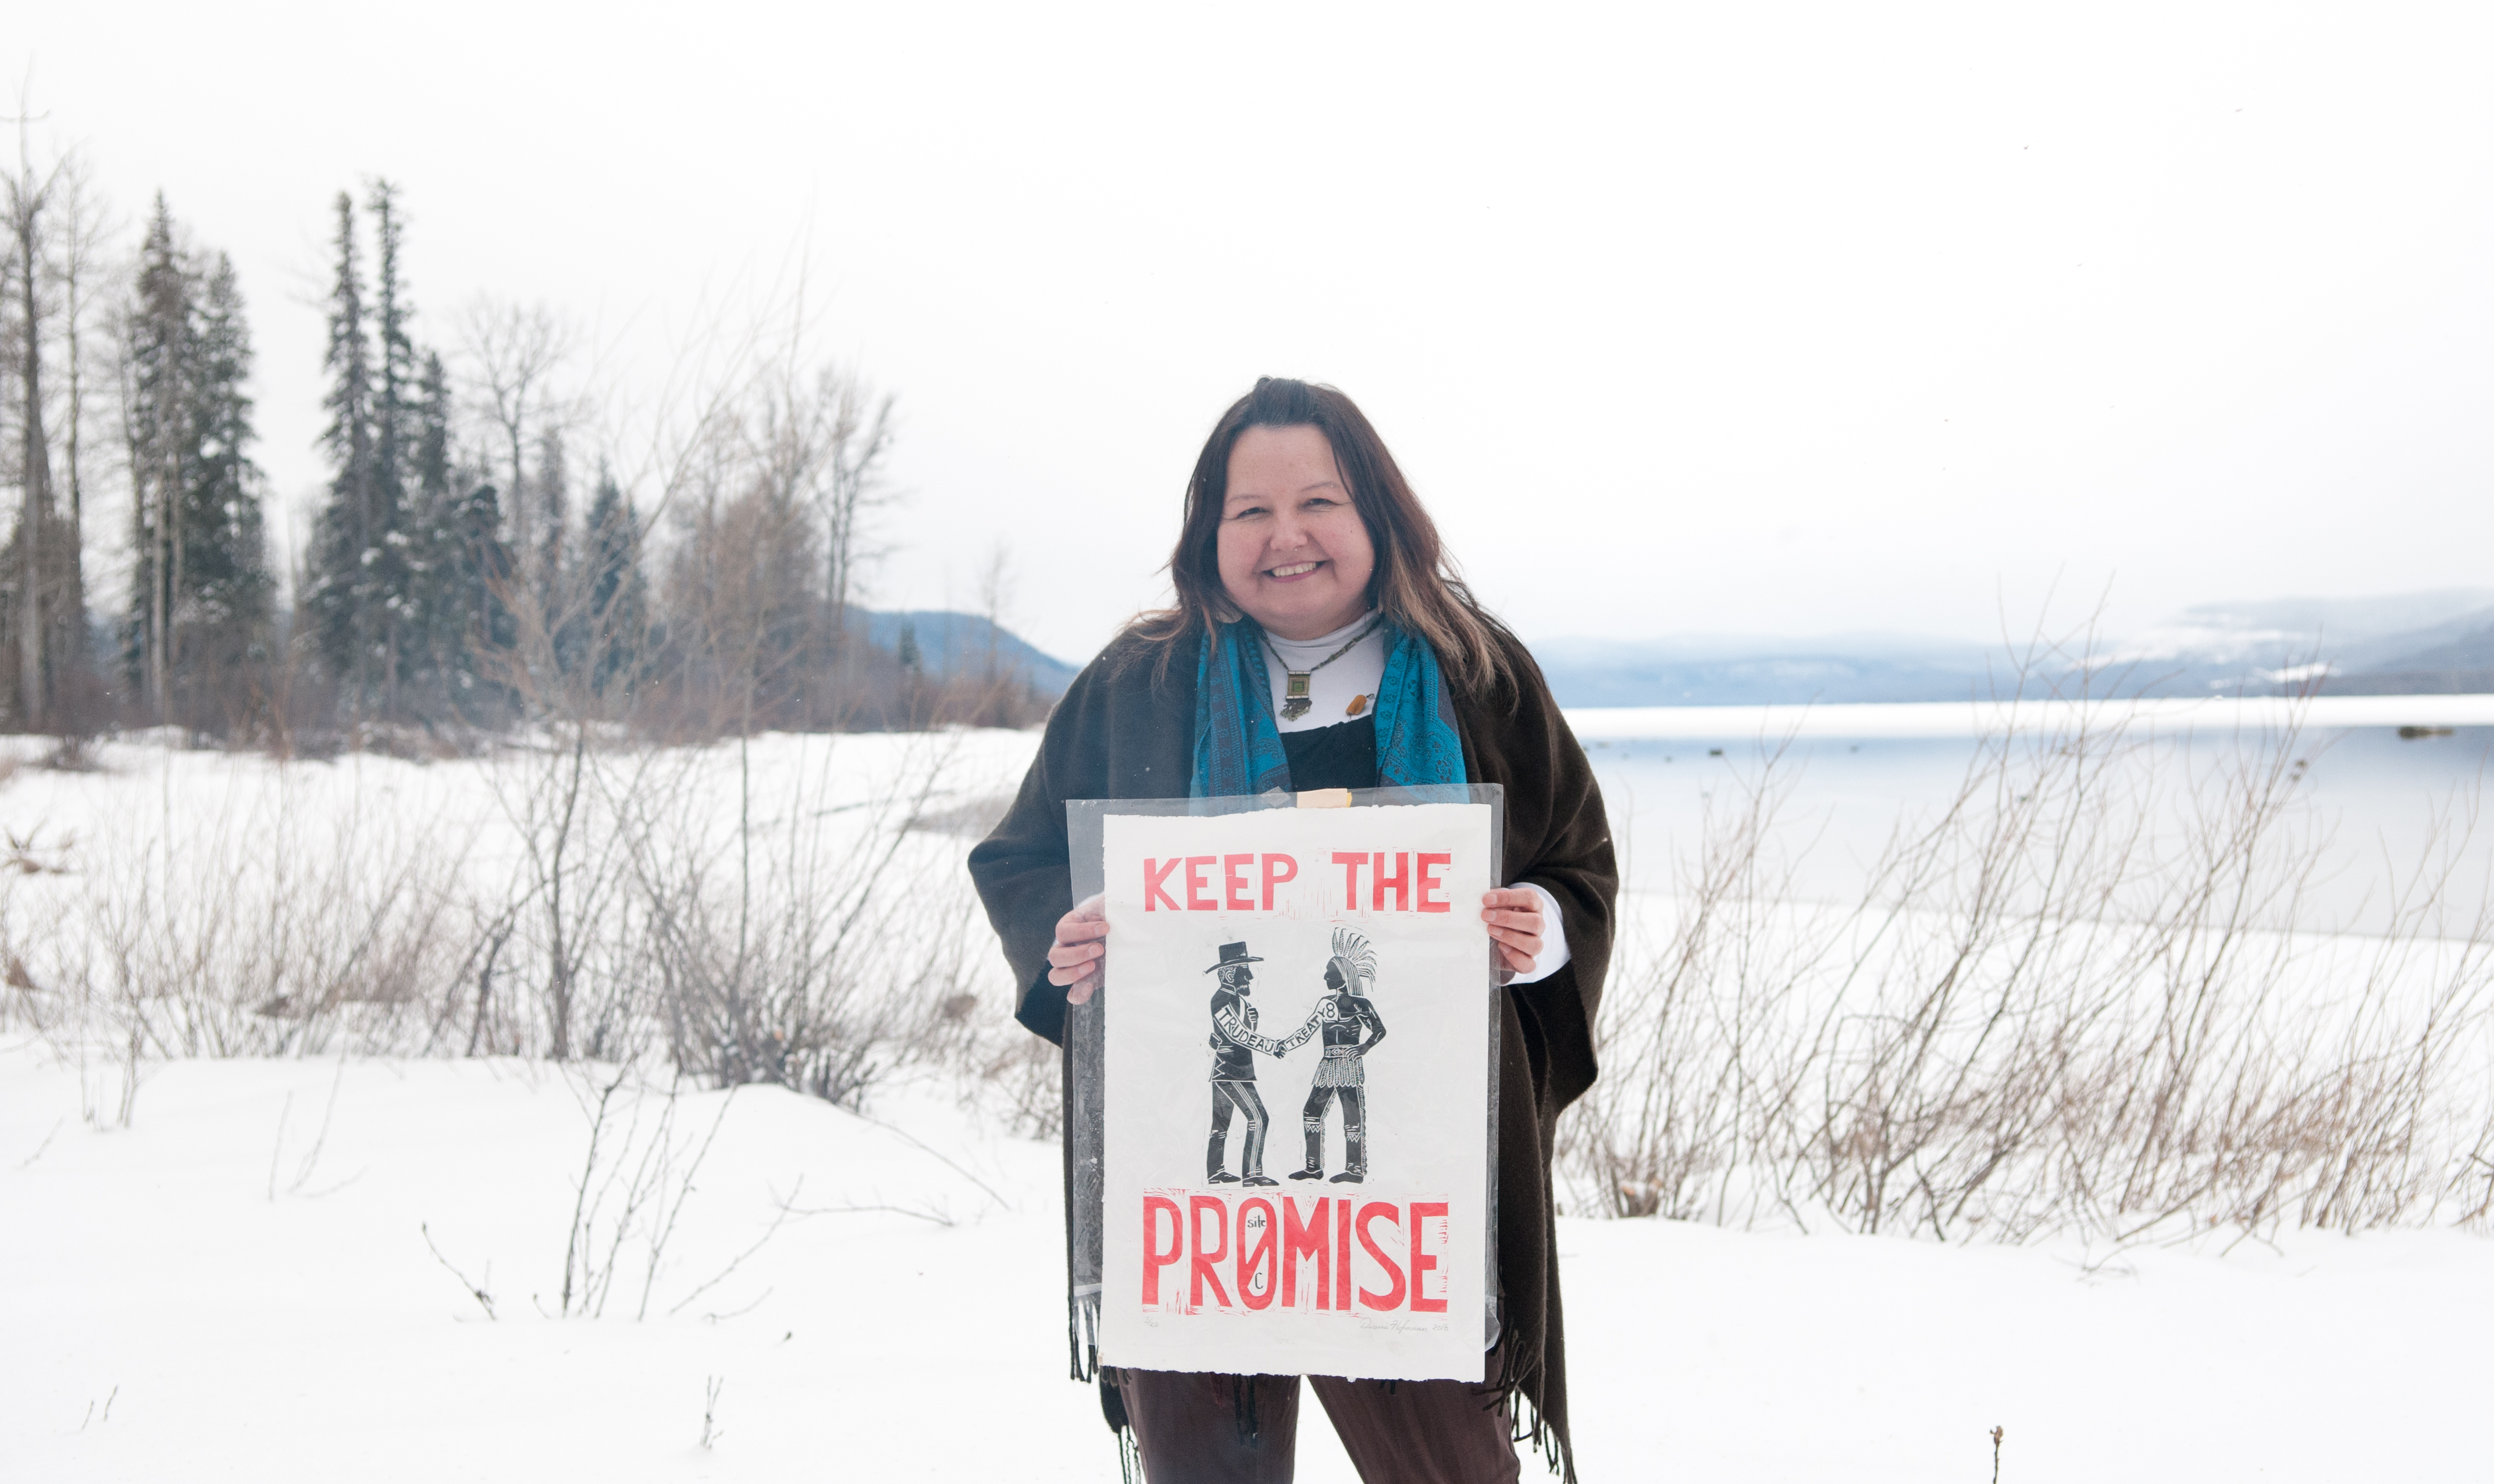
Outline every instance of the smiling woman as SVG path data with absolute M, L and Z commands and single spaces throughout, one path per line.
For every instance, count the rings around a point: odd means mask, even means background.
M 1591 1030 L 1607 962 L 1617 879 L 1604 808 L 1588 763 L 1527 651 L 1471 596 L 1384 441 L 1350 399 L 1331 387 L 1266 378 L 1218 420 L 1194 469 L 1171 571 L 1177 602 L 1135 621 L 1068 688 L 1011 812 L 971 854 L 970 867 L 1022 992 L 1018 1017 L 1034 1032 L 1062 1043 L 1068 1005 L 1087 1002 L 1106 965 L 1108 929 L 1098 900 L 1071 903 L 1066 801 L 1204 798 L 1300 790 L 1495 782 L 1505 789 L 1503 882 L 1480 905 L 1505 974 L 1498 1067 L 1498 1317 L 1478 1380 L 1388 1383 L 1315 1378 L 1315 1388 L 1365 1481 L 1505 1481 L 1517 1477 L 1514 1418 L 1571 1474 L 1550 1173 L 1556 1118 L 1595 1078 Z M 1110 1425 L 1131 1435 L 1151 1479 L 1288 1480 L 1298 1399 L 1297 1378 L 1100 1370 Z M 1259 1184 L 1263 1108 L 1256 1102 L 1240 1180 Z M 1077 1374 L 1094 1372 L 1077 1320 Z M 1345 1101 L 1346 1136 L 1361 1113 Z
M 1312 425 L 1245 428 L 1232 450 L 1216 542 L 1218 567 L 1224 591 L 1271 636 L 1305 642 L 1361 620 L 1366 612 L 1375 553 L 1325 436 Z
M 1509 651 L 1522 651 L 1479 606 L 1445 552 L 1436 526 L 1380 436 L 1352 400 L 1333 388 L 1268 377 L 1229 409 L 1211 432 L 1190 481 L 1181 531 L 1169 566 L 1177 603 L 1138 621 L 1130 633 L 1146 641 L 1161 674 L 1191 637 L 1247 618 L 1282 639 L 1311 640 L 1375 608 L 1406 632 L 1420 636 L 1458 685 L 1497 687 L 1514 680 Z

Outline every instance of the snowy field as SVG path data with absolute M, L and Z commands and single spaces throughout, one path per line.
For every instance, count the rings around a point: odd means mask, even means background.
M 602 1318 L 552 1318 L 588 1121 L 564 1075 L 522 1061 L 191 1061 L 151 1070 L 127 1132 L 82 1127 L 76 1071 L 21 1039 L 1 1051 L 0 1426 L 11 1479 L 1113 1479 L 1116 1453 L 1087 1390 L 1065 1380 L 1056 1153 L 965 1117 L 947 1097 L 893 1093 L 867 1118 L 772 1088 L 736 1093 L 639 1319 L 640 1251 Z M 2494 1254 L 2482 1239 L 2442 1230 L 2104 1255 L 2057 1245 L 1961 1248 L 1894 1239 L 1742 1233 L 1683 1223 L 1562 1220 L 1576 1428 L 1586 1479 L 1977 1481 L 1990 1477 L 1990 1427 L 2004 1426 L 2003 1480 L 2471 1478 L 2483 1467 L 2474 1417 L 2494 1376 L 2477 1319 L 2494 1305 Z M 1299 1446 L 1302 1479 L 1353 1477 L 1312 1406 Z M 688 1113 L 705 1132 L 728 1096 L 703 1093 Z
M 541 1050 L 542 1016 L 457 997 L 307 1012 L 301 989 L 252 955 L 285 934 L 221 922 L 294 894 L 367 906 L 380 877 L 415 894 L 471 892 L 440 941 L 408 932 L 408 973 L 460 986 L 464 934 L 530 876 L 546 759 L 420 764 L 369 757 L 287 765 L 118 743 L 85 774 L 20 767 L 0 788 L 13 860 L 0 908 L 11 966 L 0 1063 L 0 1478 L 49 1479 L 604 1478 L 1112 1479 L 1117 1455 L 1089 1390 L 1066 1380 L 1058 1155 L 992 1068 L 1014 1044 L 1002 973 L 980 943 L 958 979 L 976 1010 L 932 1051 L 924 1026 L 872 1019 L 902 1050 L 850 1109 L 770 1086 L 668 1092 L 660 1055 L 627 1078 L 611 1064 L 458 1053 L 475 1025 Z M 2279 1227 L 2117 1249 L 2049 1236 L 2007 1247 L 1563 1217 L 1572 1414 L 1585 1478 L 1985 1480 L 2001 1426 L 2000 1479 L 2473 1477 L 2483 1470 L 2474 1417 L 2494 1376 L 2476 1319 L 2494 1304 L 2494 1243 L 2448 1227 L 2347 1236 Z M 631 836 L 716 863 L 742 860 L 763 897 L 806 887 L 799 842 L 827 837 L 838 859 L 887 844 L 911 880 L 942 881 L 1030 754 L 1025 734 L 788 740 L 708 750 L 660 779 L 675 810 L 657 822 L 613 807 L 581 839 Z M 135 1090 L 116 1044 L 115 956 L 97 948 L 161 889 L 187 934 L 221 924 L 214 975 L 275 974 L 195 1006 L 211 1031 L 283 1039 L 288 1055 L 138 1057 Z M 1299 1439 L 1302 1479 L 1353 1477 L 1313 1406 Z M 1670 841 L 1645 848 L 1640 915 L 1667 922 Z M 511 965 L 553 954 L 542 912 L 520 921 Z M 895 791 L 910 792 L 919 828 L 877 832 Z M 614 886 L 617 932 L 639 927 Z

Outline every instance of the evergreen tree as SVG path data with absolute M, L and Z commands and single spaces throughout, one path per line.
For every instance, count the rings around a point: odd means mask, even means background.
M 427 352 L 421 372 L 415 416 L 414 473 L 418 508 L 431 513 L 444 508 L 452 487 L 451 417 L 452 404 L 444 367 L 439 352 Z
M 376 663 L 384 708 L 396 712 L 418 623 L 411 608 L 410 462 L 417 437 L 412 394 L 416 378 L 415 352 L 406 325 L 411 314 L 401 272 L 403 230 L 397 208 L 398 192 L 385 180 L 375 181 L 367 204 L 374 221 L 376 262 L 373 308 L 374 366 L 371 496 L 374 534 L 366 560 L 368 601 L 379 608 L 368 621 L 374 637 Z
M 442 700 L 461 662 L 463 639 L 455 619 L 459 562 L 452 532 L 458 514 L 454 500 L 450 392 L 440 353 L 426 352 L 417 379 L 411 420 L 412 432 L 409 523 L 406 666 L 409 684 L 426 698 L 426 707 Z
M 636 511 L 609 471 L 601 469 L 588 517 L 586 557 L 592 685 L 599 696 L 626 702 L 643 678 L 650 647 L 648 588 L 640 558 L 640 535 Z
M 586 637 L 586 617 L 575 598 L 566 542 L 568 481 L 564 438 L 559 428 L 549 426 L 538 434 L 535 510 L 540 521 L 535 566 L 537 611 L 550 641 L 558 673 L 566 676 L 574 674 Z
M 419 674 L 427 707 L 475 723 L 495 719 L 508 699 L 502 681 L 517 631 L 508 603 L 514 567 L 502 535 L 502 516 L 498 492 L 478 471 L 460 469 L 452 443 L 452 393 L 441 355 L 428 351 L 419 374 L 412 420 L 411 468 L 414 483 L 410 567 L 410 663 Z
M 447 638 L 443 681 L 446 701 L 451 712 L 472 722 L 488 720 L 509 708 L 510 694 L 505 679 L 518 640 L 518 626 L 509 603 L 515 576 L 511 550 L 502 537 L 503 518 L 496 487 L 477 479 L 467 495 L 450 504 L 441 528 L 442 593 L 434 628 Z
M 308 600 L 320 652 L 353 714 L 394 713 L 404 709 L 403 687 L 424 667 L 428 635 L 415 575 L 426 542 L 409 487 L 421 454 L 423 409 L 417 402 L 417 355 L 407 326 L 412 315 L 402 277 L 403 234 L 396 187 L 378 180 L 367 202 L 374 224 L 377 276 L 367 299 L 352 197 L 343 191 L 336 197 L 336 273 L 330 297 L 328 347 L 324 362 L 332 382 L 323 404 L 332 416 L 323 439 L 335 471 L 316 537 L 315 570 Z
M 140 251 L 135 296 L 126 319 L 127 396 L 123 422 L 133 478 L 133 549 L 136 559 L 131 610 L 125 627 L 124 659 L 132 683 L 160 714 L 167 705 L 169 669 L 175 649 L 172 632 L 179 495 L 190 479 L 184 462 L 188 393 L 182 374 L 193 359 L 187 344 L 191 326 L 193 288 L 167 201 L 160 191 Z
M 375 697 L 375 592 L 367 573 L 376 538 L 371 349 L 352 198 L 343 191 L 336 197 L 336 270 L 330 300 L 325 368 L 333 379 L 323 404 L 331 418 L 321 439 L 335 469 L 317 533 L 313 582 L 307 596 L 320 654 L 352 709 L 361 713 Z
M 367 205 L 374 219 L 377 254 L 372 330 L 377 340 L 372 409 L 372 451 L 374 487 L 380 511 L 393 514 L 406 508 L 410 461 L 416 439 L 415 351 L 406 326 L 410 314 L 401 274 L 402 227 L 397 215 L 397 190 L 385 180 L 375 181 Z
M 230 259 L 221 253 L 203 267 L 186 251 L 161 195 L 141 253 L 135 301 L 127 318 L 131 397 L 125 413 L 134 472 L 133 547 L 136 558 L 131 610 L 124 623 L 124 660 L 134 682 L 164 715 L 198 710 L 198 704 L 233 702 L 233 668 L 263 655 L 273 585 L 266 563 L 259 472 L 251 459 L 253 403 L 244 389 L 253 361 L 244 305 Z
M 266 560 L 259 471 L 246 450 L 255 437 L 252 401 L 244 390 L 253 361 L 244 305 L 229 257 L 221 251 L 205 276 L 193 335 L 189 339 L 193 479 L 185 498 L 185 580 L 174 609 L 218 637 L 228 658 L 239 659 L 263 639 L 274 587 Z

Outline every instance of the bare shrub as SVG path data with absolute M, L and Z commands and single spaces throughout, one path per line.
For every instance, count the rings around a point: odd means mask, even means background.
M 1736 806 L 1709 802 L 1701 857 L 1679 864 L 1678 926 L 1667 942 L 1654 947 L 1638 942 L 1636 922 L 1627 923 L 1598 1035 L 1603 1075 L 1573 1117 L 1569 1152 L 1594 1177 L 1604 1208 L 1614 1215 L 1687 1218 L 1736 1203 L 1734 1185 L 1781 1135 L 1771 1115 L 1800 1099 L 1799 1076 L 1808 1060 L 1792 1043 L 1805 1032 L 1794 996 L 1832 947 L 1827 932 L 1783 930 L 1790 918 L 1791 863 L 1777 856 L 1776 817 L 1787 787 L 1777 753 Z
M 244 803 L 189 828 L 167 817 L 110 832 L 51 877 L 13 892 L 1 906 L 14 981 L 26 1001 L 43 998 L 39 1023 L 65 1035 L 90 1034 L 137 1057 L 288 1055 L 405 1048 L 408 1027 L 421 1023 L 432 989 L 463 948 L 451 906 L 463 845 L 361 808 L 313 818 L 295 814 L 281 797 L 274 809 Z
M 701 1086 L 773 1082 L 857 1107 L 878 1081 L 897 1073 L 961 1078 L 974 1102 L 997 1097 L 1018 1126 L 1046 1102 L 983 952 L 988 938 L 958 864 L 961 823 L 992 805 L 988 792 L 953 784 L 959 734 L 842 743 L 830 737 L 775 737 L 708 747 L 652 747 L 611 721 L 553 723 L 484 756 L 433 763 L 288 764 L 164 752 L 162 787 L 134 769 L 109 786 L 109 809 L 84 846 L 47 826 L 12 838 L 0 870 L 0 1012 L 135 1086 L 140 1062 L 198 1056 L 351 1054 L 543 1055 L 557 1060 L 641 1067 L 656 1051 Z
M 897 779 L 872 781 L 864 797 L 842 800 L 828 740 L 789 775 L 759 791 L 748 742 L 736 742 L 737 769 L 715 789 L 690 780 L 643 791 L 626 804 L 632 811 L 633 862 L 666 1041 L 679 1067 L 723 1085 L 767 1081 L 853 1105 L 872 1082 L 905 1065 L 947 1063 L 975 1030 L 964 1008 L 974 937 L 971 909 L 953 852 L 909 828 L 940 791 L 942 757 L 910 759 Z
M 998 1024 L 1005 1034 L 985 1044 L 982 1054 L 970 1068 L 974 1101 L 985 1101 L 1000 1114 L 1005 1125 L 1018 1135 L 1036 1139 L 1054 1139 L 1062 1130 L 1061 1049 L 1040 1038 L 1022 1032 L 1011 1018 L 1013 1007 L 1008 1004 Z
M 2079 699 L 1984 742 L 1954 799 L 1931 818 L 1901 823 L 1857 899 L 1834 906 L 1801 900 L 1779 814 L 1790 797 L 1784 753 L 1770 747 L 1742 800 L 1709 813 L 1701 851 L 1676 866 L 1676 920 L 1658 946 L 1627 941 L 1601 1032 L 1602 1080 L 1570 1119 L 1565 1153 L 1597 1209 L 1744 1224 L 1767 1217 L 1855 1230 L 2015 1240 L 2060 1229 L 2124 1241 L 2219 1225 L 2258 1231 L 2281 1223 L 2346 1229 L 2485 1212 L 2486 1197 L 2462 1196 L 2487 1148 L 2487 1009 L 2494 996 L 2494 923 L 2480 910 L 2451 928 L 2450 870 L 2473 820 L 2455 819 L 2438 853 L 2409 874 L 2383 935 L 2306 929 L 2320 828 L 2297 803 L 2303 747 L 2296 730 L 2233 739 L 2208 757 L 2138 732 L 2126 710 Z
M 586 719 L 550 725 L 488 760 L 483 772 L 516 850 L 488 932 L 491 957 L 479 965 L 479 974 L 500 973 L 534 994 L 533 1024 L 543 1032 L 545 1053 L 553 1059 L 630 1060 L 640 1047 L 635 1023 L 644 1007 L 643 927 L 630 899 L 624 806 L 644 786 L 662 785 L 670 774 L 651 749 L 625 745 Z M 476 1004 L 485 1011 L 489 985 L 480 980 Z
M 680 1075 L 661 1088 L 642 1080 L 629 1065 L 567 1072 L 567 1082 L 590 1124 L 583 1164 L 576 1177 L 558 1310 L 561 1317 L 602 1317 L 619 1281 L 637 1287 L 632 1299 L 634 1319 L 646 1317 L 665 1257 L 701 1168 L 735 1099 L 732 1087 L 706 1124 L 683 1122 L 686 1090 Z

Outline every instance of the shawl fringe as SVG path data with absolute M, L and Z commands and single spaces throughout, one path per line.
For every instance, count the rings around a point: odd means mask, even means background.
M 1099 1378 L 1098 1342 L 1100 1318 L 1098 1290 L 1095 1286 L 1089 1292 L 1077 1291 L 1069 1294 L 1069 1330 L 1070 1378 L 1078 1382 L 1089 1382 Z
M 1104 1418 L 1118 1441 L 1122 1484 L 1146 1484 L 1137 1435 L 1125 1408 L 1122 1394 L 1117 1388 L 1113 1371 L 1103 1369 L 1097 1377 Z
M 1499 1402 L 1504 1405 L 1513 1425 L 1511 1442 L 1530 1442 L 1553 1474 L 1559 1475 L 1564 1484 L 1579 1484 L 1572 1450 L 1539 1407 L 1535 1397 L 1542 1378 L 1536 1366 L 1532 1373 L 1514 1372 L 1503 1365 L 1501 1378 L 1495 1383 L 1499 1388 Z

